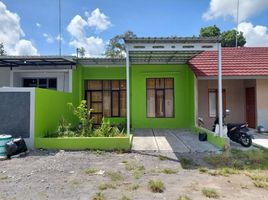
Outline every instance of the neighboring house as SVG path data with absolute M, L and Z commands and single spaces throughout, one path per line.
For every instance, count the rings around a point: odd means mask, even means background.
M 231 111 L 225 120 L 232 123 L 247 122 L 251 128 L 255 128 L 260 125 L 264 126 L 265 129 L 268 130 L 268 47 L 245 47 L 243 48 L 222 48 L 222 64 L 223 86 L 223 110 L 228 109 Z M 207 128 L 211 129 L 216 115 L 217 115 L 217 86 L 217 52 L 203 52 L 189 61 L 189 63 L 198 81 L 197 85 L 198 91 L 198 116 L 204 119 Z
M 33 141 L 33 137 L 42 136 L 45 131 L 54 130 L 62 113 L 66 112 L 66 103 L 70 101 L 77 105 L 84 98 L 89 107 L 94 109 L 93 114 L 96 124 L 100 123 L 103 117 L 110 119 L 111 123 L 129 123 L 132 128 L 192 128 L 196 123 L 197 116 L 203 117 L 209 129 L 213 119 L 217 113 L 216 91 L 217 87 L 216 80 L 217 51 L 219 44 L 217 39 L 203 38 L 178 38 L 134 38 L 125 40 L 128 50 L 126 59 L 61 57 L 57 56 L 49 57 L 44 56 L 30 57 L 0 57 L 0 86 L 13 87 L 0 89 L 0 119 L 7 122 L 0 124 L 0 131 L 8 133 L 14 133 L 10 127 L 23 127 L 24 129 L 15 128 L 16 135 L 20 134 L 21 130 L 25 130 L 25 135 Z M 262 90 L 268 89 L 268 82 L 264 79 L 268 73 L 267 58 L 268 48 L 256 48 L 227 49 L 223 48 L 223 71 L 224 79 L 223 84 L 226 98 L 225 107 L 231 110 L 230 118 L 232 122 L 245 121 L 245 89 L 254 87 L 258 97 L 256 105 L 258 124 L 267 125 L 265 105 L 268 98 Z M 241 75 L 243 70 L 236 74 L 232 74 L 240 69 L 242 64 L 247 66 L 247 61 L 255 73 L 247 77 Z M 250 104 L 254 103 L 251 97 L 253 89 L 247 89 Z M 249 59 L 243 59 L 251 50 L 255 49 L 255 57 L 252 52 Z M 227 68 L 231 67 L 230 80 L 225 80 L 228 72 Z M 30 87 L 48 88 L 52 90 L 35 90 Z M 16 119 L 29 119 L 18 124 Z M 21 92 L 30 93 L 30 96 L 23 96 Z M 237 56 L 229 57 L 236 52 L 241 52 Z M 266 65 L 266 73 L 260 69 Z M 15 113 L 22 107 L 26 110 Z M 259 62 L 252 62 L 261 58 L 265 58 Z M 263 66 L 259 64 L 267 62 Z M 31 124 L 26 127 L 22 125 Z

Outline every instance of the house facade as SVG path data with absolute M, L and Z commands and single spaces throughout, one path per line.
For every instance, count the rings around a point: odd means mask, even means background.
M 127 52 L 127 59 L 61 57 L 57 56 L 49 57 L 44 56 L 30 57 L 0 57 L 0 96 L 1 100 L 0 111 L 0 119 L 4 122 L 0 127 L 0 131 L 18 136 L 24 131 L 25 138 L 29 138 L 32 144 L 35 137 L 42 137 L 47 132 L 55 130 L 59 119 L 63 114 L 68 116 L 66 104 L 72 101 L 76 106 L 82 100 L 86 99 L 88 107 L 93 109 L 92 114 L 96 124 L 100 124 L 103 117 L 110 120 L 112 124 L 127 123 L 131 129 L 140 128 L 191 128 L 195 126 L 198 117 L 204 118 L 205 125 L 209 130 L 218 111 L 217 82 L 217 70 L 219 41 L 215 39 L 185 38 L 136 38 L 126 40 Z M 223 108 L 230 109 L 231 113 L 227 121 L 234 122 L 241 122 L 248 121 L 250 126 L 254 128 L 258 125 L 263 125 L 267 129 L 268 99 L 267 93 L 268 85 L 268 64 L 267 60 L 268 48 L 261 48 L 261 52 L 250 53 L 251 59 L 246 59 L 251 48 L 244 48 L 231 50 L 223 48 L 222 53 L 223 79 Z M 249 75 L 241 74 L 232 74 L 239 69 L 240 73 L 245 69 L 244 65 L 248 66 Z M 239 55 L 230 57 L 234 52 L 229 51 L 239 51 Z M 265 62 L 257 62 L 260 57 L 264 58 Z M 265 73 L 260 69 L 267 69 Z M 260 74 L 251 74 L 256 71 Z M 239 56 L 244 57 L 238 61 Z M 36 87 L 41 89 L 32 89 Z M 15 112 L 20 109 L 19 113 Z M 230 64 L 231 68 L 226 64 Z

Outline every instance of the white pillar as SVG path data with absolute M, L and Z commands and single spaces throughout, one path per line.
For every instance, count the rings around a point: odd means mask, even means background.
M 221 43 L 218 43 L 218 108 L 219 114 L 218 112 L 219 122 L 219 133 L 220 137 L 223 137 L 223 111 L 222 94 L 222 71 L 221 54 Z
M 72 93 L 72 69 L 70 69 L 69 71 L 68 69 L 69 80 L 68 84 L 69 88 L 69 92 Z M 64 82 L 64 84 L 65 84 L 65 83 Z
M 130 74 L 129 70 L 130 66 L 129 59 L 129 51 L 127 46 L 126 48 L 126 77 L 127 93 L 127 133 L 129 136 L 130 132 Z

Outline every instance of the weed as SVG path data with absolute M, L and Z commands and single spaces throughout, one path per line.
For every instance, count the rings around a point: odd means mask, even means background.
M 111 172 L 107 172 L 107 176 L 111 179 L 111 181 L 117 182 L 115 181 L 120 181 L 124 180 L 124 178 L 120 172 L 115 172 L 109 171 Z
M 268 191 L 268 183 L 260 181 L 254 181 L 253 183 L 256 187 L 261 188 L 267 189 Z
M 137 190 L 139 187 L 139 185 L 138 184 L 134 184 L 130 186 L 129 185 L 128 190 L 133 191 Z
M 240 185 L 241 189 L 248 189 L 248 186 L 246 184 L 242 184 L 242 182 Z
M 130 198 L 124 195 L 120 198 L 118 199 L 120 200 L 130 200 Z
M 181 195 L 176 199 L 179 200 L 192 200 L 186 195 Z
M 188 169 L 192 166 L 195 165 L 195 164 L 192 159 L 183 157 L 181 158 L 180 159 L 180 163 L 182 167 L 182 168 L 187 169 Z
M 200 169 L 199 167 L 199 172 L 202 173 L 207 173 L 208 171 L 208 169 L 206 168 L 201 167 Z
M 129 162 L 127 160 L 123 160 L 122 162 L 123 164 L 127 164 Z
M 4 180 L 8 179 L 8 176 L 4 176 L 0 175 L 0 181 L 3 180 Z
M 167 157 L 162 155 L 158 155 L 159 160 L 163 161 L 169 159 Z
M 113 183 L 104 183 L 102 184 L 101 184 L 97 187 L 101 190 L 112 189 L 116 189 L 116 185 Z
M 105 200 L 104 194 L 100 192 L 96 193 L 92 200 Z
M 158 180 L 151 180 L 148 182 L 148 186 L 151 191 L 151 192 L 156 193 L 160 193 L 164 192 L 165 188 L 164 183 L 162 181 Z
M 90 175 L 91 176 L 95 174 L 98 170 L 94 168 L 88 168 L 83 170 L 85 174 Z
M 125 168 L 126 170 L 131 172 L 134 177 L 138 179 L 139 178 L 145 173 L 145 168 L 144 166 L 139 164 L 140 163 L 132 162 L 126 162 L 125 164 Z
M 164 168 L 166 169 L 163 169 L 162 168 L 161 173 L 168 174 L 175 174 L 179 171 L 178 170 L 169 168 Z
M 215 189 L 211 188 L 203 188 L 202 190 L 202 194 L 207 197 L 210 198 L 219 198 L 219 194 L 218 193 Z

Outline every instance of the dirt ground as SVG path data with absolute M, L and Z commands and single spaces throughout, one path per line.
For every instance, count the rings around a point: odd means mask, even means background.
M 66 200 L 88 200 L 93 199 L 97 192 L 101 192 L 106 200 L 119 199 L 125 200 L 130 199 L 143 199 L 176 200 L 181 195 L 187 195 L 190 199 L 195 200 L 209 199 L 202 194 L 203 187 L 215 189 L 219 195 L 218 199 L 238 199 L 249 200 L 256 199 L 261 200 L 267 199 L 268 194 L 268 190 L 256 187 L 248 176 L 242 174 L 226 176 L 213 176 L 206 173 L 201 173 L 197 167 L 193 166 L 192 169 L 183 169 L 179 161 L 172 154 L 169 158 L 161 157 L 156 153 L 133 153 L 76 151 L 72 152 L 60 151 L 32 151 L 26 157 L 16 158 L 10 160 L 0 161 L 0 200 L 23 199 L 27 199 L 37 200 L 41 199 Z M 164 183 L 165 189 L 163 193 L 152 193 L 148 187 L 149 180 L 160 180 Z M 196 164 L 205 165 L 201 158 L 206 153 L 198 154 L 176 155 L 179 157 L 192 157 Z M 167 174 L 162 171 L 172 169 L 172 174 Z

